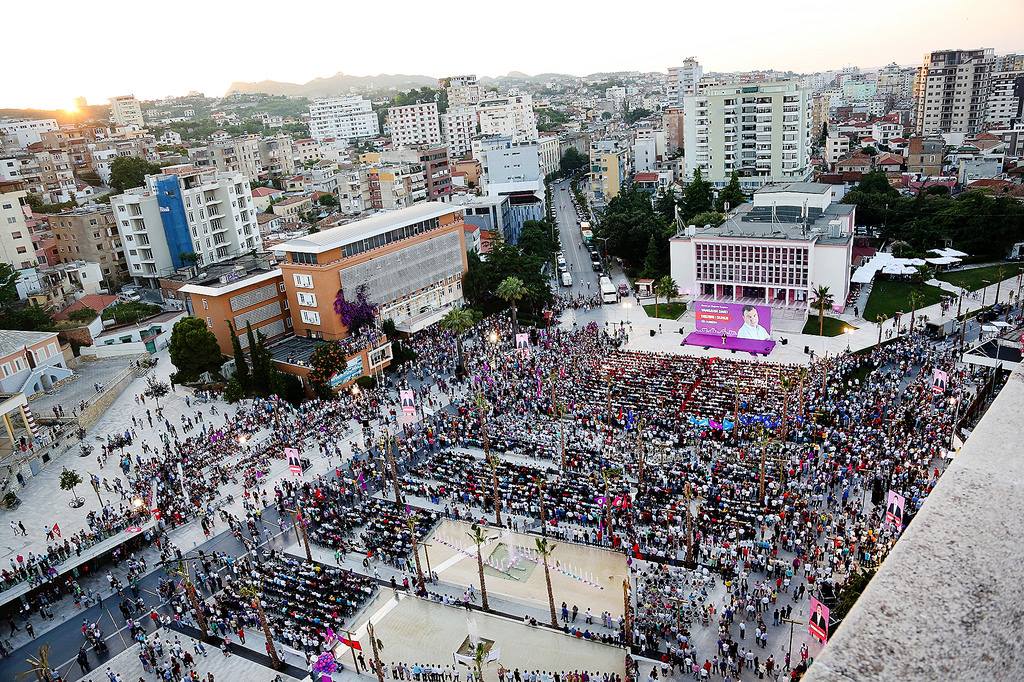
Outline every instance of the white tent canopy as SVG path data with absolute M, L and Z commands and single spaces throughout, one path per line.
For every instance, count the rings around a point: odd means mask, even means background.
M 950 264 L 960 263 L 962 259 L 960 258 L 949 256 L 942 256 L 940 257 L 932 257 L 925 259 L 927 263 L 938 265 L 952 265 Z
M 951 248 L 937 248 L 929 250 L 929 253 L 934 253 L 941 257 L 963 258 L 968 256 L 970 254 Z

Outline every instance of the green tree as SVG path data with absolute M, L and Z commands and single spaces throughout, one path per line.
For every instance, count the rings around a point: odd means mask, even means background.
M 678 201 L 678 197 L 673 187 L 671 185 L 666 191 L 658 196 L 655 201 L 654 209 L 656 213 L 661 219 L 667 223 L 672 223 L 675 219 L 675 211 Z
M 218 346 L 216 337 L 201 319 L 194 317 L 186 317 L 176 323 L 173 329 L 169 349 L 171 361 L 177 369 L 174 381 L 179 384 L 198 380 L 203 373 L 217 374 L 225 361 Z
M 265 338 L 261 332 L 252 330 L 251 323 L 246 323 L 246 331 L 249 344 L 249 352 L 252 365 L 250 390 L 257 395 L 266 396 L 272 392 L 274 375 L 276 369 L 273 364 L 272 357 L 265 345 Z
M 110 171 L 110 185 L 117 194 L 123 193 L 128 189 L 143 186 L 145 182 L 145 176 L 160 173 L 160 167 L 138 157 L 130 156 L 128 157 L 117 157 L 111 162 Z
M 169 392 L 169 387 L 167 383 L 159 380 L 153 376 L 147 377 L 147 386 L 144 392 L 145 396 L 152 398 L 156 401 L 157 409 L 160 410 L 160 398 L 165 397 Z
M 828 123 L 823 121 L 821 129 L 819 134 L 818 141 L 819 146 L 824 146 L 826 142 L 828 135 Z
M 692 217 L 688 222 L 693 225 L 698 226 L 710 225 L 716 227 L 722 224 L 727 218 L 726 214 L 714 211 L 709 211 L 698 214 Z
M 655 317 L 658 317 L 658 298 L 659 296 L 665 299 L 667 304 L 670 299 L 678 294 L 678 285 L 668 274 L 657 279 L 654 284 L 653 289 L 655 296 Z
M 819 323 L 819 336 L 823 335 L 823 322 L 826 310 L 831 310 L 834 305 L 834 297 L 830 291 L 829 287 L 824 285 L 820 285 L 812 291 L 812 306 L 818 311 Z
M 235 329 L 230 321 L 228 321 L 235 364 L 235 377 L 242 392 L 245 393 L 249 390 L 250 384 L 250 375 L 249 366 Z
M 480 582 L 480 587 L 482 599 L 482 607 L 484 611 L 489 611 L 489 606 L 483 566 L 482 545 L 496 538 L 493 537 L 487 537 L 484 531 L 477 523 L 471 524 L 471 531 L 467 533 L 471 540 L 476 545 L 477 551 L 478 575 Z
M 537 552 L 542 558 L 542 562 L 544 570 L 546 586 L 549 604 L 550 623 L 553 628 L 557 628 L 558 626 L 549 567 L 549 560 L 557 544 L 549 544 L 547 538 L 535 538 L 535 544 Z M 543 500 L 539 500 L 538 504 L 544 504 Z
M 658 247 L 659 236 L 653 233 L 648 240 L 648 246 L 641 271 L 641 276 L 649 278 L 655 278 L 665 271 L 662 256 L 662 250 Z
M 322 206 L 329 207 L 333 207 L 338 206 L 338 201 L 337 197 L 333 194 L 329 193 L 324 193 L 319 196 L 317 202 Z
M 625 115 L 624 119 L 627 124 L 633 124 L 654 114 L 651 110 L 640 107 L 627 111 Z
M 688 225 L 691 218 L 695 215 L 713 210 L 713 190 L 711 185 L 703 179 L 701 169 L 697 168 L 694 173 L 693 179 L 686 185 L 682 201 L 681 214 Z
M 84 503 L 83 499 L 77 496 L 76 489 L 77 485 L 82 484 L 83 480 L 80 474 L 76 471 L 65 467 L 60 474 L 59 485 L 62 490 L 71 492 L 73 496 L 69 506 L 76 507 L 80 507 Z
M 519 302 L 529 293 L 523 281 L 517 277 L 511 276 L 501 281 L 496 290 L 496 296 L 510 306 L 512 312 L 513 324 L 513 330 L 518 331 L 517 309 Z
M 463 350 L 462 337 L 466 331 L 472 328 L 475 323 L 474 317 L 471 310 L 465 308 L 453 308 L 439 322 L 441 328 L 453 333 L 456 340 L 457 354 L 460 370 L 464 369 L 465 363 Z
M 717 211 L 723 213 L 727 213 L 746 201 L 746 197 L 740 186 L 738 173 L 734 171 L 731 176 L 730 181 L 719 193 L 716 204 Z
M 0 262 L 0 306 L 5 308 L 10 305 L 16 303 L 19 299 L 17 288 L 17 281 L 19 277 L 19 273 L 13 268 L 11 264 L 4 262 Z
M 589 166 L 589 156 L 580 152 L 574 147 L 568 147 L 561 157 L 559 167 L 562 176 L 567 177 L 572 174 Z

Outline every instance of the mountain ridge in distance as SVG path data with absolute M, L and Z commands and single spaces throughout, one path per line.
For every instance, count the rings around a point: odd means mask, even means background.
M 318 78 L 302 83 L 268 80 L 253 82 L 240 81 L 232 82 L 226 93 L 256 94 L 281 95 L 293 97 L 322 97 L 344 95 L 354 90 L 363 92 L 377 90 L 404 90 L 423 87 L 437 87 L 438 78 L 414 74 L 381 74 L 374 76 L 355 76 L 338 72 L 332 76 Z M 542 81 L 560 78 L 580 78 L 570 74 L 547 73 L 531 75 L 516 71 L 511 71 L 507 74 L 496 77 L 481 76 L 478 80 L 483 84 L 494 83 L 505 80 Z

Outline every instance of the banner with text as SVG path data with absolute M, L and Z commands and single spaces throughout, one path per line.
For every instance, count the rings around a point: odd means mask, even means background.
M 695 332 L 743 339 L 766 340 L 770 339 L 771 325 L 771 308 L 767 306 L 736 303 L 705 301 L 694 301 Z

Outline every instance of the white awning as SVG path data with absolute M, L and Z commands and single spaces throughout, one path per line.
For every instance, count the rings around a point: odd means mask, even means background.
M 928 263 L 936 265 L 952 265 L 950 264 L 960 263 L 962 259 L 954 257 L 948 256 L 943 256 L 941 257 L 932 257 L 925 259 Z

